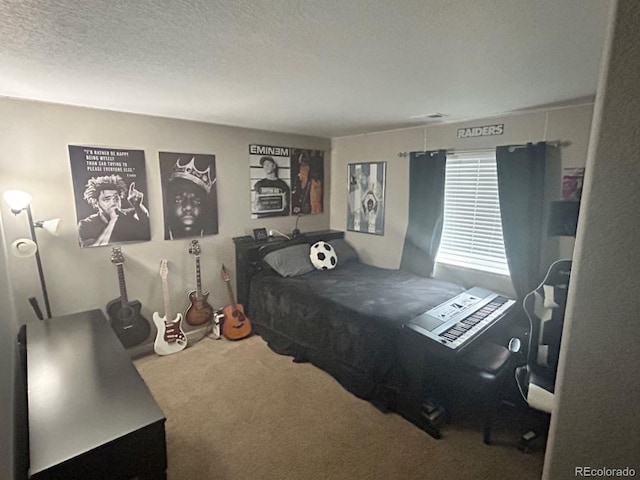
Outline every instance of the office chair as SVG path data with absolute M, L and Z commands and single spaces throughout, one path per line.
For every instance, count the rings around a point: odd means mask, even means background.
M 554 406 L 554 391 L 567 296 L 568 287 L 572 264 L 572 260 L 558 260 L 551 265 L 542 283 L 524 298 L 523 306 L 530 323 L 530 334 L 526 365 L 516 368 L 515 375 L 518 388 L 522 396 L 529 406 L 536 410 L 551 414 Z M 538 435 L 531 431 L 523 435 L 519 448 L 528 452 L 528 442 Z

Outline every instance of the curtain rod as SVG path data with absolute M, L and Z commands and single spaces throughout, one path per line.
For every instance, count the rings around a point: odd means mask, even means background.
M 497 147 L 492 148 L 465 149 L 457 149 L 453 148 L 449 149 L 443 149 L 448 152 L 455 153 L 474 153 L 495 152 Z M 558 140 L 556 141 L 550 141 L 544 142 L 551 146 L 559 148 L 567 146 L 572 143 L 568 141 L 562 141 Z M 526 148 L 528 144 L 515 144 L 509 146 L 515 149 Z M 400 158 L 408 157 L 411 152 L 400 152 L 396 155 Z

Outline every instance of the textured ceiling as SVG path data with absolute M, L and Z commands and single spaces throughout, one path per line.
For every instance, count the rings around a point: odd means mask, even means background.
M 426 114 L 445 112 L 448 120 L 472 118 L 570 100 L 595 94 L 610 0 L 274 0 L 268 1 L 226 0 L 2 0 L 0 8 L 0 95 L 245 127 L 331 137 L 424 124 Z

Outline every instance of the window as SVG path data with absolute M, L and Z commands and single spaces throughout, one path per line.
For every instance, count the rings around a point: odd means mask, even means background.
M 443 229 L 441 242 L 435 262 L 510 276 L 506 259 L 501 222 L 495 152 L 486 152 L 451 153 L 447 154 Z

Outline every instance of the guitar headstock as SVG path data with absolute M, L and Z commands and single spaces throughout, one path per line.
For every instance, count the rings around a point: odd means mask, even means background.
M 162 279 L 165 280 L 167 279 L 169 271 L 168 266 L 168 260 L 164 259 L 160 261 L 160 267 L 159 274 Z
M 222 278 L 225 282 L 230 282 L 230 276 L 223 263 L 221 270 L 221 274 Z
M 111 262 L 118 265 L 125 263 L 123 262 L 125 261 L 121 251 L 121 247 L 117 246 L 113 246 L 115 247 L 112 247 Z
M 202 253 L 201 252 L 200 246 L 198 240 L 191 240 L 191 244 L 189 249 L 189 253 L 193 255 L 198 256 Z

